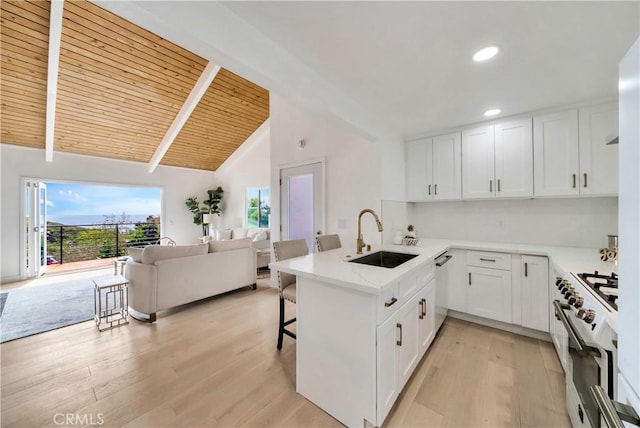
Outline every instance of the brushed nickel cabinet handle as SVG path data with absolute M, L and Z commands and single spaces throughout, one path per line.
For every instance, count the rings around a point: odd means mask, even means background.
M 587 188 L 587 173 L 585 173 L 583 174 L 584 178 L 584 188 Z
M 493 191 L 492 185 L 493 181 L 494 180 L 490 180 L 490 193 L 494 192 Z
M 419 302 L 419 319 L 423 319 L 424 317 L 424 309 L 423 307 L 424 299 L 421 299 Z
M 431 184 L 429 184 L 428 187 L 428 195 L 431 195 Z
M 529 263 L 525 262 L 524 267 L 525 267 L 524 274 L 525 277 L 528 277 L 528 264 Z
M 576 188 L 576 174 L 572 174 L 573 183 L 572 186 L 574 188 Z
M 472 284 L 471 279 L 471 272 L 469 272 L 468 275 L 468 284 L 470 285 Z
M 494 259 L 481 258 L 478 260 L 482 261 L 487 262 L 496 262 L 496 260 Z
M 393 296 L 389 302 L 385 302 L 385 307 L 389 307 L 396 303 L 397 302 L 397 298 L 394 297 Z
M 501 190 L 501 181 L 499 178 L 497 181 L 497 191 L 500 192 Z
M 400 334 L 400 339 L 396 341 L 397 346 L 402 346 L 402 324 L 397 322 L 396 327 L 399 328 Z
M 435 184 L 434 187 L 434 195 L 437 195 L 437 184 Z
M 426 299 L 423 298 L 422 300 L 423 304 L 423 317 L 426 316 L 427 311 L 426 310 Z

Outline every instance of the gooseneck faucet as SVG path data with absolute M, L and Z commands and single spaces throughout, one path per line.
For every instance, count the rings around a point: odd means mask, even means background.
M 362 249 L 365 245 L 361 231 L 361 218 L 365 213 L 369 213 L 373 215 L 375 219 L 379 232 L 383 231 L 382 223 L 376 213 L 371 209 L 363 209 L 358 216 L 357 237 L 356 250 L 356 254 L 362 254 Z

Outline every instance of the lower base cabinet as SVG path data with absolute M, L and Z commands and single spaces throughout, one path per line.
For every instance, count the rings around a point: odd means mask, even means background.
M 435 321 L 435 282 L 433 278 L 423 288 L 393 315 L 377 328 L 377 395 L 378 399 L 377 412 L 377 421 L 384 420 L 402 389 L 410 377 L 422 357 L 433 340 L 435 333 L 434 329 Z
M 469 266 L 467 268 L 468 285 L 467 294 L 467 312 L 470 314 L 507 323 L 512 323 L 511 282 L 511 271 Z

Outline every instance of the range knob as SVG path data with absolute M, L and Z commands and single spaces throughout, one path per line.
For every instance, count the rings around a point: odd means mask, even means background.
M 556 281 L 555 283 L 556 287 L 559 287 L 562 282 L 563 281 L 561 277 L 556 277 Z
M 562 293 L 567 300 L 575 293 L 575 289 L 573 287 L 569 286 L 567 288 L 563 289 L 563 291 Z
M 577 317 L 581 319 L 585 322 L 589 324 L 593 322 L 595 318 L 596 313 L 595 310 L 593 310 L 579 309 L 576 314 L 576 318 Z
M 563 289 L 569 286 L 569 282 L 566 280 L 562 280 L 558 285 L 557 283 L 557 288 L 562 292 Z
M 571 296 L 568 302 L 569 304 L 574 306 L 576 308 L 581 308 L 584 303 L 584 298 L 578 295 L 578 293 L 576 293 L 572 296 Z

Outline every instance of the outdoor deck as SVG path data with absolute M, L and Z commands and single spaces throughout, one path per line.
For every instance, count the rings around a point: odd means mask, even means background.
M 97 259 L 96 260 L 82 261 L 59 264 L 48 265 L 45 274 L 42 276 L 49 276 L 63 274 L 80 271 L 93 270 L 102 269 L 109 266 L 113 267 L 115 258 Z

